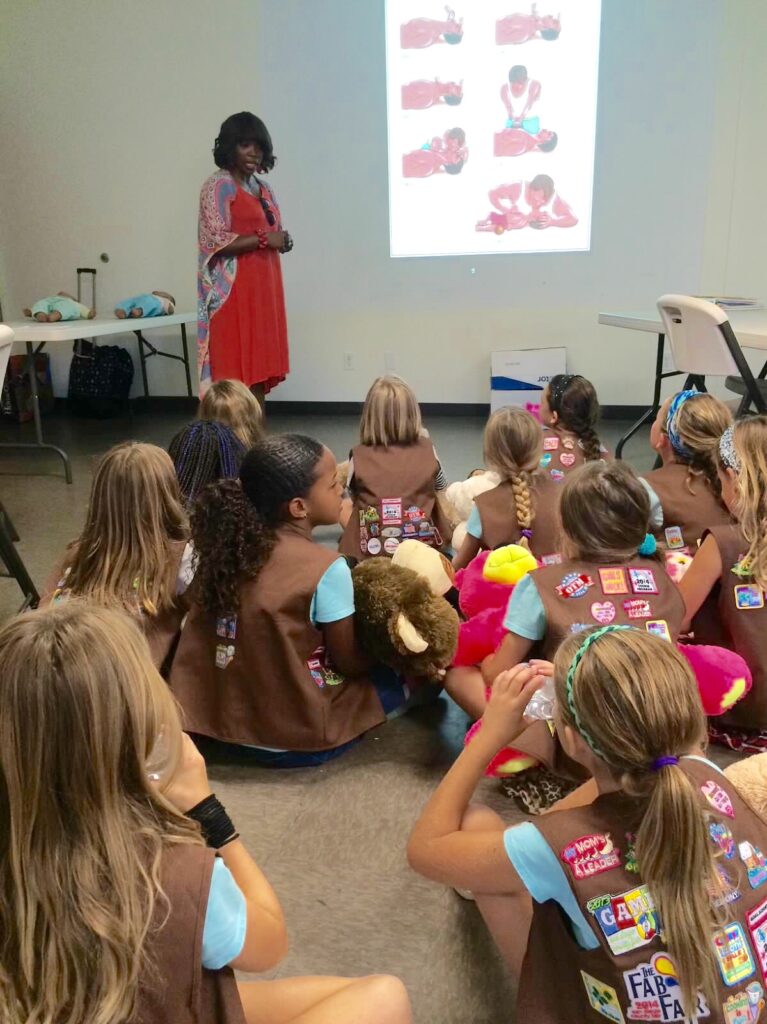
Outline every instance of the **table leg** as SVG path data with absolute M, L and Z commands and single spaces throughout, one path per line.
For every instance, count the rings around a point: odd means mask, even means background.
M 0 443 L 0 449 L 38 449 L 54 451 L 62 460 L 64 464 L 66 482 L 71 485 L 72 481 L 71 464 L 67 453 L 59 447 L 45 442 L 43 436 L 39 402 L 38 386 L 35 367 L 35 356 L 43 350 L 44 343 L 40 344 L 36 350 L 32 342 L 26 342 L 27 359 L 26 363 L 29 376 L 32 408 L 36 439 L 36 443 L 6 442 Z
M 191 372 L 190 367 L 188 345 L 186 328 L 186 324 L 182 323 L 181 328 L 182 339 L 184 358 L 184 362 L 186 374 L 187 390 L 189 397 L 194 397 L 192 389 Z
M 642 426 L 655 417 L 660 406 L 660 399 L 662 382 L 665 378 L 678 375 L 680 371 L 671 371 L 664 374 L 663 367 L 665 340 L 665 335 L 662 333 L 658 335 L 656 354 L 656 364 L 653 403 L 645 412 L 619 440 L 615 454 L 616 459 L 621 459 L 624 446 L 637 432 Z
M 149 397 L 149 390 L 146 363 L 146 355 L 144 351 L 145 340 L 141 331 L 139 330 L 134 332 L 138 340 L 138 346 L 141 372 L 145 399 Z

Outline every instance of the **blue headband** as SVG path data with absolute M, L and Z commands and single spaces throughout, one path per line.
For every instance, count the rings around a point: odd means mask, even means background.
M 697 390 L 684 390 L 675 395 L 668 410 L 665 429 L 673 451 L 676 455 L 689 460 L 695 455 L 683 442 L 676 428 L 676 421 L 679 411 L 686 401 L 699 395 Z

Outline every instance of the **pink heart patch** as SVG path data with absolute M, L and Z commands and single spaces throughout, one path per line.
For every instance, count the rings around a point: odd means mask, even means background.
M 615 605 L 611 602 L 594 602 L 591 606 L 591 614 L 594 619 L 601 624 L 606 625 L 612 622 L 616 614 L 616 610 Z

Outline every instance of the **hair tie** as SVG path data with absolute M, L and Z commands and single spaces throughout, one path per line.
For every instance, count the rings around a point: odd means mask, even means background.
M 531 540 L 533 535 L 532 530 L 528 528 L 521 529 L 521 538 L 528 539 L 526 540 Z
M 649 557 L 655 554 L 657 550 L 657 545 L 656 538 L 648 532 L 638 549 L 638 554 L 644 557 Z
M 677 455 L 688 460 L 693 458 L 694 452 L 684 444 L 676 428 L 676 422 L 680 409 L 689 399 L 697 397 L 701 393 L 695 390 L 689 389 L 680 392 L 672 399 L 666 419 L 665 429 L 673 451 Z
M 663 768 L 669 766 L 674 766 L 679 764 L 679 757 L 671 755 L 667 755 L 658 758 L 653 761 L 650 766 L 650 771 L 657 772 Z
M 730 425 L 725 431 L 719 441 L 719 452 L 720 458 L 725 467 L 730 469 L 737 473 L 741 472 L 741 462 L 735 450 L 734 441 L 734 425 Z
M 596 755 L 604 759 L 604 755 L 596 743 L 585 730 L 582 725 L 576 707 L 573 694 L 575 675 L 582 658 L 594 643 L 605 634 L 615 632 L 635 629 L 635 627 L 626 625 L 610 625 L 597 629 L 588 635 L 578 649 L 574 656 L 567 673 L 565 685 L 565 690 L 568 707 L 576 727 L 591 749 Z

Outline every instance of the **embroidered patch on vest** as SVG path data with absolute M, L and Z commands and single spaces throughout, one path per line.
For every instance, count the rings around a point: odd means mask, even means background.
M 739 610 L 747 610 L 760 609 L 764 607 L 764 596 L 760 588 L 753 584 L 734 586 L 734 595 L 736 608 Z
M 216 633 L 218 637 L 225 639 L 236 639 L 237 631 L 237 615 L 223 616 L 217 619 Z
M 568 437 L 563 439 L 562 443 L 564 448 L 569 450 L 573 450 L 575 446 L 574 440 Z
M 732 922 L 716 933 L 713 938 L 713 943 L 719 968 L 725 985 L 731 987 L 753 976 L 756 970 L 747 939 L 740 924 L 736 922 Z
M 216 668 L 222 670 L 226 669 L 233 659 L 235 652 L 235 645 L 218 644 L 216 648 L 215 663 Z
M 628 1011 L 629 1020 L 655 1021 L 670 1024 L 688 1021 L 684 1010 L 679 983 L 675 966 L 666 952 L 653 955 L 649 963 L 641 963 L 631 970 L 624 972 L 624 982 L 630 1003 Z M 696 1017 L 708 1017 L 711 1013 L 709 1007 L 702 993 L 698 992 L 697 998 Z
M 401 541 L 396 537 L 388 537 L 384 539 L 383 547 L 386 554 L 393 555 L 397 549 Z
M 658 916 L 652 898 L 646 884 L 617 896 L 605 895 L 589 901 L 586 905 L 587 911 L 593 915 L 603 934 L 613 955 L 622 955 L 649 944 L 659 933 L 660 929 Z
M 767 899 L 745 915 L 747 926 L 760 967 L 763 980 L 767 981 Z
M 583 597 L 594 584 L 593 580 L 589 575 L 576 573 L 568 573 L 561 581 L 556 590 L 560 597 L 567 599 L 578 598 Z
M 561 464 L 568 468 L 572 467 L 575 464 L 576 458 L 573 452 L 562 452 L 560 455 L 559 460 Z
M 616 1024 L 626 1024 L 622 1011 L 616 990 L 610 986 L 605 984 L 584 971 L 580 971 L 582 978 L 591 1007 L 599 1014 Z
M 560 856 L 563 861 L 570 869 L 576 880 L 582 880 L 621 866 L 620 850 L 616 849 L 608 833 L 587 835 L 573 841 L 562 850 Z
M 540 468 L 547 468 L 551 464 L 552 458 L 551 453 L 545 452 L 541 457 L 539 463 Z
M 627 616 L 632 619 L 639 619 L 643 618 L 648 619 L 652 616 L 652 611 L 648 601 L 639 599 L 634 599 L 623 602 L 623 609 Z
M 736 846 L 733 835 L 728 825 L 723 822 L 711 821 L 708 826 L 709 835 L 712 841 L 718 848 L 722 854 L 726 859 L 731 860 L 735 857 L 736 851 Z
M 685 546 L 682 531 L 679 526 L 672 526 L 665 528 L 664 533 L 667 547 L 672 550 L 677 550 L 682 548 Z
M 641 568 L 629 567 L 628 572 L 632 592 L 635 594 L 658 594 L 658 590 L 653 570 L 646 568 Z
M 735 817 L 733 805 L 730 797 L 726 791 L 717 783 L 713 780 L 708 780 L 699 788 L 710 805 L 718 812 L 726 815 L 731 818 Z
M 723 1006 L 723 1012 L 725 1024 L 757 1024 L 765 1003 L 763 986 L 758 982 L 752 982 L 742 991 L 729 996 Z
M 563 481 L 565 476 L 564 471 L 557 469 L 551 469 L 550 474 L 551 478 L 555 483 L 559 483 Z
M 402 498 L 385 498 L 381 500 L 381 520 L 384 525 L 400 525 L 403 519 L 402 508 Z
M 562 555 L 558 553 L 553 553 L 551 554 L 543 555 L 541 559 L 542 565 L 545 566 L 553 565 L 562 563 L 563 559 Z
M 741 899 L 742 894 L 735 886 L 730 878 L 724 865 L 718 863 L 717 871 L 721 884 L 721 890 L 713 897 L 712 902 L 715 908 L 719 909 Z
M 767 860 L 759 848 L 746 841 L 738 844 L 738 852 L 741 860 L 746 868 L 748 880 L 751 888 L 755 889 L 767 882 Z
M 602 590 L 605 595 L 621 595 L 629 593 L 626 573 L 623 568 L 605 568 L 599 570 L 600 583 Z
M 749 577 L 751 574 L 750 564 L 744 555 L 741 555 L 732 567 L 730 572 L 737 576 L 742 577 Z
M 372 537 L 366 541 L 365 549 L 367 553 L 373 556 L 380 554 L 382 547 L 380 539 L 376 537 Z
M 636 855 L 636 837 L 634 833 L 626 833 L 625 870 L 630 873 L 638 873 L 639 870 Z
M 645 627 L 647 632 L 664 640 L 671 641 L 671 637 L 667 621 L 665 620 L 650 620 L 645 623 Z
M 549 452 L 556 451 L 559 447 L 559 438 L 556 436 L 546 436 L 543 441 L 543 452 Z
M 603 625 L 607 625 L 613 621 L 616 615 L 616 609 L 614 604 L 609 601 L 604 602 L 594 602 L 591 606 L 591 614 L 595 621 Z

